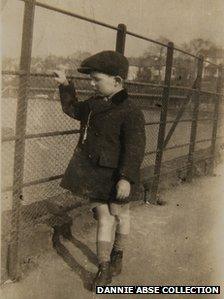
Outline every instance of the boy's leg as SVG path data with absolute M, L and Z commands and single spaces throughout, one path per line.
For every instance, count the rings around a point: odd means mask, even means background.
M 97 285 L 106 285 L 110 283 L 112 279 L 110 265 L 110 256 L 112 245 L 112 234 L 115 218 L 114 216 L 110 214 L 109 208 L 107 204 L 103 204 L 101 205 L 96 207 L 97 217 L 98 221 L 97 234 L 97 253 L 99 264 L 99 269 L 93 281 L 92 286 L 92 290 L 94 291 Z
M 117 275 L 121 273 L 122 265 L 123 251 L 125 250 L 127 243 L 130 230 L 130 218 L 129 207 L 129 203 L 122 205 L 118 205 L 114 204 L 110 206 L 111 212 L 112 213 L 116 215 L 117 223 L 116 229 L 115 232 L 115 237 L 113 247 L 111 254 L 111 271 L 113 275 Z
M 130 204 L 128 202 L 127 204 L 121 205 L 116 205 L 118 206 L 116 215 L 117 223 L 115 234 L 114 245 L 113 244 L 114 249 L 119 250 L 124 250 L 126 245 L 127 241 L 130 231 L 130 207 L 129 209 Z M 114 213 L 116 212 L 114 210 L 117 208 L 113 206 L 111 206 L 111 212 Z
M 113 215 L 111 215 L 107 204 L 103 204 L 101 205 L 96 207 L 97 216 L 98 220 L 97 233 L 97 254 L 99 262 L 99 264 L 103 262 L 106 262 L 110 260 L 110 256 L 112 245 L 112 235 L 115 218 Z

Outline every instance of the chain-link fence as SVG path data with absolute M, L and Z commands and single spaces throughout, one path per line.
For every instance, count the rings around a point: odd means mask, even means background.
M 60 180 L 77 143 L 79 135 L 79 122 L 63 114 L 60 103 L 57 84 L 54 79 L 53 70 L 59 66 L 55 64 L 54 54 L 49 57 L 46 65 L 40 65 L 38 74 L 31 71 L 37 63 L 31 55 L 33 31 L 35 39 L 34 12 L 36 6 L 35 22 L 38 22 L 38 10 L 46 9 L 46 14 L 54 11 L 56 18 L 59 13 L 61 18 L 72 17 L 70 22 L 81 22 L 91 24 L 98 29 L 90 27 L 87 36 L 89 43 L 96 42 L 90 38 L 92 30 L 102 29 L 102 42 L 99 46 L 99 50 L 104 49 L 103 34 L 111 35 L 111 45 L 107 47 L 124 53 L 129 59 L 130 67 L 128 79 L 125 84 L 131 98 L 143 111 L 145 118 L 145 127 L 147 139 L 145 157 L 141 168 L 144 198 L 153 203 L 157 203 L 159 182 L 170 173 L 174 174 L 178 179 L 191 181 L 194 174 L 199 171 L 198 162 L 204 161 L 205 173 L 212 173 L 215 155 L 215 151 L 223 143 L 222 130 L 223 124 L 219 115 L 222 111 L 221 99 L 222 79 L 222 67 L 212 64 L 217 71 L 212 79 L 206 79 L 203 69 L 205 62 L 202 57 L 195 56 L 175 48 L 172 43 L 165 44 L 159 43 L 138 34 L 128 31 L 123 24 L 116 27 L 81 16 L 31 0 L 24 3 L 24 14 L 22 48 L 19 71 L 3 69 L 2 84 L 2 204 L 3 231 L 2 238 L 6 248 L 7 262 L 9 275 L 13 279 L 18 277 L 20 261 L 19 255 L 25 239 L 28 234 L 32 234 L 34 225 L 44 221 L 53 225 L 54 221 L 62 221 L 61 215 L 63 211 L 74 208 L 86 203 L 63 190 L 59 185 Z M 62 59 L 60 67 L 65 67 L 69 76 L 74 79 L 79 100 L 84 100 L 92 93 L 88 78 L 81 76 L 75 71 L 81 60 L 68 57 L 66 61 Z M 155 57 L 145 56 L 141 59 L 129 55 L 132 47 L 138 45 L 146 49 L 148 45 L 154 44 L 158 49 L 159 56 Z M 84 44 L 85 35 L 76 37 Z M 187 67 L 183 70 L 183 61 Z M 10 219 L 11 227 L 7 225 Z

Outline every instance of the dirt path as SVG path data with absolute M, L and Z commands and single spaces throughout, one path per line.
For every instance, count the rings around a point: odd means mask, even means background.
M 123 273 L 118 277 L 114 279 L 112 285 L 219 285 L 223 284 L 224 272 L 224 259 L 223 255 L 224 249 L 224 239 L 222 230 L 224 222 L 222 215 L 224 211 L 224 186 L 223 181 L 224 175 L 223 166 L 216 170 L 217 176 L 200 178 L 194 181 L 191 185 L 185 184 L 165 191 L 162 198 L 168 203 L 164 206 L 140 205 L 132 208 L 132 232 L 125 257 Z M 20 282 L 13 284 L 5 284 L 1 290 L 1 298 L 8 299 L 60 299 L 83 298 L 108 298 L 110 295 L 96 295 L 86 289 L 96 269 L 95 244 L 96 223 L 91 221 L 91 225 L 83 226 L 82 230 L 75 232 L 76 223 L 73 228 L 74 237 L 73 242 L 63 242 L 60 257 L 51 247 L 49 237 L 47 235 L 48 249 L 36 258 L 36 265 Z M 153 295 L 153 298 L 199 298 L 203 296 L 171 295 Z M 144 295 L 126 295 L 130 298 L 146 297 Z M 206 298 L 223 298 L 223 293 L 220 297 L 207 295 Z M 125 295 L 117 295 L 116 298 L 123 298 Z

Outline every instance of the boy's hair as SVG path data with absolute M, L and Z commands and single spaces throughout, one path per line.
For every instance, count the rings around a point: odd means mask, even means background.
M 93 55 L 82 61 L 81 66 L 77 70 L 81 73 L 89 74 L 94 71 L 114 76 L 119 76 L 123 79 L 126 79 L 128 72 L 129 65 L 128 61 L 126 57 L 120 53 L 115 51 L 103 51 Z

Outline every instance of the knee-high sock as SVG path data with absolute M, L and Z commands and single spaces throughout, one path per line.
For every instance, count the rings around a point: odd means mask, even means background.
M 122 234 L 118 232 L 117 233 L 116 231 L 115 236 L 113 247 L 116 251 L 124 251 L 126 247 L 129 235 L 130 234 Z
M 112 243 L 107 241 L 98 241 L 97 244 L 97 251 L 98 261 L 100 265 L 101 263 L 110 261 L 110 255 L 112 247 Z

